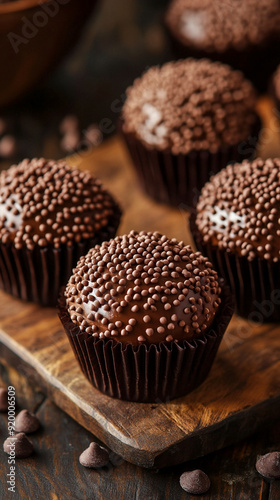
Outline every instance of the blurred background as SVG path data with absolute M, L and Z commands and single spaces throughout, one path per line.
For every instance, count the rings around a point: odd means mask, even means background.
M 24 157 L 41 156 L 59 158 L 69 154 L 79 148 L 87 148 L 89 141 L 92 148 L 97 145 L 115 132 L 117 119 L 124 97 L 125 88 L 150 65 L 161 63 L 172 58 L 163 26 L 163 16 L 168 0 L 107 0 L 103 0 L 98 2 L 85 24 L 78 42 L 54 70 L 47 73 L 34 90 L 11 104 L 0 107 L 0 168 L 4 168 Z M 11 59 L 15 61 L 29 47 L 15 37 L 12 41 L 20 52 L 11 54 Z M 38 29 L 46 37 L 53 37 L 48 24 Z M 15 35 L 19 34 L 23 24 L 22 16 Z M 29 71 L 36 71 L 36 63 L 30 66 Z M 35 35 L 30 44 L 37 41 Z M 1 72 L 5 73 L 5 68 L 1 67 Z

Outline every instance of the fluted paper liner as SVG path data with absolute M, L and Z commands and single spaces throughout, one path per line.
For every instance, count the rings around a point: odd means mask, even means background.
M 238 313 L 249 320 L 259 323 L 280 321 L 280 266 L 279 262 L 274 262 L 256 257 L 251 261 L 244 257 L 227 250 L 211 245 L 211 242 L 205 242 L 196 224 L 196 214 L 194 213 L 190 216 L 189 223 L 190 229 L 197 249 L 204 255 L 207 256 L 220 276 L 222 276 L 231 288 L 234 295 L 235 295 L 236 309 Z
M 157 201 L 175 206 L 184 205 L 184 208 L 193 207 L 196 205 L 201 189 L 211 176 L 215 174 L 231 162 L 240 162 L 246 159 L 252 159 L 254 155 L 258 137 L 261 127 L 260 119 L 256 116 L 256 123 L 252 130 L 252 135 L 242 142 L 234 146 L 221 148 L 217 153 L 212 153 L 206 150 L 198 151 L 194 150 L 185 155 L 181 154 L 175 155 L 168 151 L 161 151 L 154 148 L 147 148 L 134 134 L 124 132 L 121 121 L 119 125 L 120 132 L 126 143 L 136 169 L 142 187 L 147 194 Z
M 97 339 L 87 333 L 81 333 L 79 327 L 72 322 L 66 308 L 65 299 L 62 295 L 59 302 L 59 316 L 77 360 L 83 372 L 93 386 L 109 396 L 129 401 L 146 402 L 164 402 L 185 395 L 202 383 L 208 374 L 212 365 L 222 338 L 233 313 L 233 299 L 228 287 L 222 285 L 222 301 L 210 330 L 199 339 L 174 343 L 163 342 L 158 345 L 152 344 L 148 346 L 144 345 L 135 346 L 109 339 Z
M 65 285 L 71 274 L 73 268 L 81 256 L 86 254 L 91 247 L 101 243 L 115 236 L 120 218 L 120 212 L 116 211 L 109 224 L 94 237 L 69 246 L 63 245 L 58 249 L 51 247 L 41 248 L 37 245 L 32 251 L 26 248 L 16 249 L 14 245 L 10 243 L 6 244 L 0 243 L 0 288 L 14 296 L 27 301 L 31 301 L 46 306 L 56 306 L 58 297 L 61 286 Z

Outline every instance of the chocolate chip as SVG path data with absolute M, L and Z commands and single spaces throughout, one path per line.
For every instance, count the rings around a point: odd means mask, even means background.
M 258 459 L 256 463 L 256 468 L 259 473 L 263 476 L 267 478 L 272 479 L 280 478 L 280 452 L 275 451 L 277 452 L 274 452 L 268 453 Z
M 0 412 L 6 412 L 8 409 L 8 392 L 6 389 L 2 388 L 0 388 Z
M 33 414 L 28 411 L 29 410 L 23 409 L 17 416 L 15 420 L 15 428 L 16 432 L 32 433 L 38 430 L 40 426 L 40 423 L 37 417 Z
M 19 434 L 7 438 L 4 442 L 3 446 L 4 452 L 10 455 L 11 454 L 15 453 L 15 457 L 18 458 L 26 458 L 30 456 L 33 452 L 34 450 L 33 445 L 29 440 L 24 433 L 19 433 Z
M 92 442 L 86 450 L 80 455 L 79 460 L 80 464 L 86 467 L 93 468 L 99 468 L 108 465 L 109 461 L 109 455 L 107 450 L 96 443 Z
M 195 471 L 186 472 L 181 475 L 180 480 L 180 484 L 183 490 L 191 494 L 201 494 L 206 493 L 209 489 L 211 484 L 209 478 L 203 471 L 199 470 L 193 470 Z

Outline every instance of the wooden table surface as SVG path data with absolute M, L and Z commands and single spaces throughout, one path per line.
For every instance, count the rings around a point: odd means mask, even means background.
M 85 499 L 169 500 L 202 498 L 186 494 L 179 485 L 179 477 L 184 471 L 200 468 L 208 474 L 212 483 L 210 491 L 202 497 L 206 500 L 280 500 L 280 481 L 270 482 L 261 478 L 254 468 L 257 457 L 270 451 L 280 449 L 280 422 L 274 422 L 262 429 L 260 433 L 236 446 L 232 446 L 198 460 L 158 471 L 146 470 L 125 462 L 118 456 L 110 454 L 111 465 L 101 470 L 90 470 L 82 467 L 78 461 L 79 455 L 95 438 L 60 410 L 34 385 L 17 372 L 16 367 L 9 366 L 2 356 L 0 367 L 0 386 L 12 385 L 16 388 L 17 410 L 27 408 L 37 414 L 42 424 L 42 430 L 31 437 L 35 447 L 35 454 L 26 460 L 17 460 L 16 471 L 16 480 L 17 490 L 15 494 L 7 492 L 6 475 L 8 471 L 7 457 L 0 446 L 0 499 L 40 499 L 44 500 Z M 113 138 L 98 149 L 72 158 L 72 162 L 76 164 L 82 161 L 84 165 L 94 163 L 94 171 L 112 191 L 114 183 L 118 183 L 119 201 L 124 204 L 125 215 L 120 229 L 130 226 L 138 230 L 143 229 L 156 230 L 159 215 L 164 218 L 167 235 L 188 241 L 184 218 L 180 211 L 155 204 L 147 198 L 141 196 L 142 205 L 138 206 L 138 212 L 134 214 L 132 200 L 127 192 L 131 183 L 136 183 L 132 169 L 127 170 L 125 183 L 117 174 L 120 167 L 120 142 Z M 263 142 L 263 157 L 268 150 L 278 152 L 278 141 L 270 135 Z M 1 444 L 7 435 L 7 417 L 3 412 L 0 416 Z M 174 221 L 182 216 L 182 223 L 180 231 Z M 147 228 L 140 225 L 146 217 Z M 267 122 L 267 130 L 275 126 Z M 264 114 L 268 108 L 265 102 Z
M 79 464 L 78 458 L 81 453 L 95 438 L 54 405 L 38 388 L 19 375 L 15 368 L 2 363 L 0 367 L 0 386 L 12 385 L 16 388 L 17 410 L 26 408 L 36 413 L 42 424 L 42 429 L 30 437 L 34 444 L 35 454 L 28 459 L 16 460 L 16 481 L 17 489 L 15 494 L 7 492 L 6 477 L 8 471 L 7 456 L 0 447 L 0 498 L 4 500 L 8 499 L 25 500 L 33 499 L 44 500 L 82 500 L 86 499 L 115 500 L 177 500 L 201 498 L 208 500 L 280 500 L 280 481 L 272 483 L 262 479 L 255 469 L 255 462 L 258 455 L 280 448 L 280 421 L 264 428 L 262 432 L 234 447 L 230 447 L 195 461 L 157 471 L 146 470 L 125 462 L 114 454 L 110 454 L 111 466 L 100 470 L 86 469 Z M 210 491 L 202 497 L 189 495 L 182 490 L 179 484 L 179 477 L 184 471 L 200 468 L 208 474 L 212 482 Z M 0 434 L 2 443 L 7 434 L 7 417 L 3 412 L 0 416 Z

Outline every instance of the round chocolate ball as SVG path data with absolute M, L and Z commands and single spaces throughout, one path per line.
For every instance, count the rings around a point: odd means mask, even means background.
M 92 246 L 110 238 L 115 235 L 119 223 L 121 212 L 115 201 L 99 182 L 88 173 L 71 167 L 64 161 L 46 160 L 42 159 L 24 160 L 18 165 L 13 165 L 6 171 L 0 172 L 0 287 L 11 294 L 24 300 L 29 300 L 47 306 L 55 306 L 61 285 L 65 285 L 79 257 L 87 252 Z
M 116 204 L 108 192 L 104 190 L 101 184 L 87 172 L 83 172 L 69 166 L 63 161 L 46 160 L 42 159 L 24 160 L 18 165 L 14 165 L 0 174 L 0 239 L 2 243 L 13 243 L 17 250 L 25 247 L 31 250 L 37 245 L 42 248 L 50 245 L 57 249 L 64 244 L 70 246 L 83 240 L 91 238 L 107 226 L 116 209 Z
M 172 34 L 186 46 L 194 47 L 205 52 L 214 52 L 223 54 L 226 50 L 233 49 L 241 52 L 251 46 L 257 46 L 268 39 L 270 36 L 278 31 L 280 16 L 280 10 L 278 0 L 246 0 L 246 2 L 239 0 L 234 0 L 230 2 L 224 2 L 224 0 L 217 0 L 213 1 L 205 0 L 198 2 L 194 0 L 172 0 L 166 14 L 166 23 Z
M 278 262 L 280 258 L 280 230 L 279 226 L 280 212 L 280 159 L 268 160 L 257 159 L 252 162 L 245 161 L 241 164 L 230 165 L 215 176 L 203 188 L 197 207 L 196 223 L 204 242 L 209 243 L 213 246 L 252 260 L 256 257 L 270 261 Z
M 175 155 L 181 154 L 185 155 L 192 151 L 206 150 L 215 153 L 223 147 L 230 147 L 247 139 L 257 121 L 255 109 L 256 103 L 256 94 L 250 82 L 246 80 L 240 72 L 233 70 L 228 66 L 205 59 L 197 60 L 191 58 L 174 62 L 169 62 L 160 67 L 152 67 L 140 78 L 136 79 L 133 84 L 127 91 L 127 99 L 124 105 L 122 114 L 124 134 L 133 134 L 148 148 L 154 148 L 161 151 L 170 151 Z
M 176 342 L 201 337 L 210 329 L 221 301 L 221 290 L 217 274 L 206 258 L 183 243 L 157 233 L 132 231 L 128 235 L 120 236 L 90 250 L 87 255 L 81 258 L 68 283 L 65 294 L 68 312 L 73 323 L 79 325 L 81 331 L 100 339 L 110 339 L 127 344 L 138 345 L 142 343 L 155 344 L 162 342 Z

